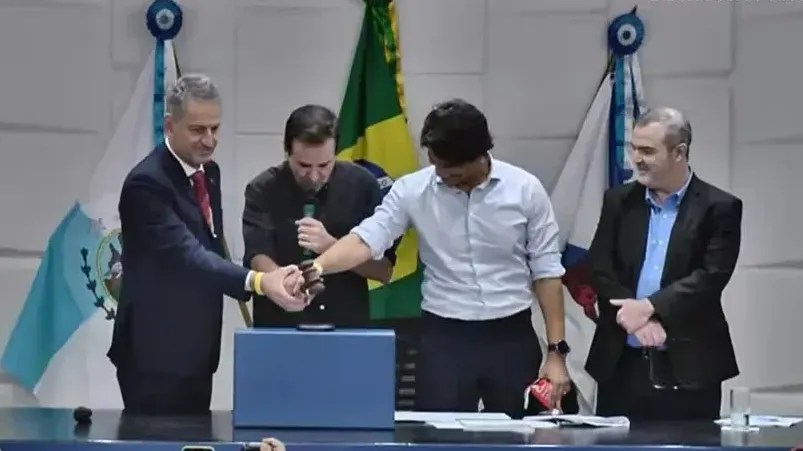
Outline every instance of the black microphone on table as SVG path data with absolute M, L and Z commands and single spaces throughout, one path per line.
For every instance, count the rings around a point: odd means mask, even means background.
M 93 413 L 91 409 L 83 406 L 79 406 L 74 409 L 73 413 L 73 417 L 77 424 L 82 425 L 90 424 L 92 422 L 91 418 Z
M 74 437 L 78 439 L 84 439 L 88 437 L 91 424 L 92 409 L 80 406 L 73 410 L 73 417 L 76 423 L 73 430 Z

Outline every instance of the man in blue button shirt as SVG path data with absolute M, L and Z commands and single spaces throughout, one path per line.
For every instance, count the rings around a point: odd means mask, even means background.
M 422 324 L 416 371 L 416 409 L 427 411 L 476 411 L 480 397 L 487 411 L 504 412 L 515 417 L 524 414 L 523 392 L 540 374 L 551 381 L 554 388 L 549 408 L 557 405 L 570 386 L 565 360 L 569 347 L 564 338 L 563 270 L 556 220 L 546 191 L 534 175 L 490 156 L 493 143 L 485 116 L 475 106 L 458 99 L 438 104 L 427 116 L 421 134 L 421 146 L 427 149 L 431 166 L 397 179 L 374 213 L 315 260 L 318 272 L 324 275 L 348 270 L 372 258 L 377 260 L 410 226 L 415 228 L 419 241 L 419 255 L 425 266 L 422 288 Z M 542 352 L 530 318 L 535 292 L 546 324 L 547 356 L 541 368 Z
M 740 250 L 742 206 L 741 200 L 703 181 L 690 170 L 688 158 L 692 135 L 691 126 L 683 114 L 673 108 L 657 108 L 640 115 L 632 132 L 630 158 L 634 165 L 636 180 L 611 189 L 605 194 L 601 216 L 590 251 L 593 284 L 598 296 L 600 316 L 586 366 L 589 373 L 598 382 L 597 415 L 624 415 L 636 420 L 718 419 L 721 402 L 721 382 L 739 374 L 727 322 L 721 304 L 721 295 L 733 272 Z

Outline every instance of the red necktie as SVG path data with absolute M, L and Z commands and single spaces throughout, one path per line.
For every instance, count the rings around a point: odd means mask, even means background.
M 194 194 L 200 208 L 203 217 L 209 226 L 212 227 L 211 212 L 211 207 L 209 195 L 206 184 L 206 179 L 203 171 L 198 170 L 192 176 Z

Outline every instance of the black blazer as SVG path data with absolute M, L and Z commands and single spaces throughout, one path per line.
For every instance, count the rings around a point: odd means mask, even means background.
M 160 145 L 130 171 L 123 184 L 119 204 L 121 232 L 123 274 L 120 297 L 111 346 L 108 355 L 118 369 L 129 368 L 139 371 L 164 373 L 183 376 L 208 375 L 215 372 L 219 363 L 223 300 L 224 294 L 240 300 L 249 299 L 244 286 L 248 270 L 224 259 L 223 228 L 219 167 L 211 161 L 205 167 L 215 230 L 214 236 L 202 217 L 189 180 L 178 161 L 164 145 Z
M 655 308 L 655 319 L 661 322 L 667 333 L 668 354 L 674 376 L 679 383 L 693 385 L 713 385 L 739 374 L 728 326 L 721 304 L 721 294 L 732 274 L 740 251 L 742 206 L 741 200 L 693 176 L 679 209 L 678 215 L 671 233 L 660 290 L 649 297 Z M 616 322 L 617 308 L 610 305 L 609 299 L 634 298 L 645 251 L 650 211 L 645 199 L 645 187 L 637 183 L 629 183 L 608 190 L 605 195 L 600 220 L 589 253 L 592 283 L 598 297 L 600 315 L 586 365 L 588 373 L 601 383 L 611 378 L 625 345 L 626 333 Z

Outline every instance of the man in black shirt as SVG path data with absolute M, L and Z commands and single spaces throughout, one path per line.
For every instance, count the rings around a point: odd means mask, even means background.
M 322 253 L 364 219 L 372 215 L 376 206 L 381 203 L 382 193 L 377 181 L 369 171 L 353 163 L 336 160 L 337 118 L 332 111 L 320 105 L 305 105 L 292 112 L 285 124 L 284 144 L 287 160 L 280 165 L 269 168 L 250 181 L 245 190 L 245 206 L 243 214 L 244 265 L 255 270 L 270 271 L 289 264 L 295 264 Z M 303 312 L 290 312 L 264 297 L 254 297 L 254 327 L 291 327 L 301 323 L 331 323 L 339 327 L 370 327 L 368 278 L 386 283 L 390 280 L 396 255 L 391 247 L 382 259 L 369 261 L 351 271 L 329 276 L 325 279 L 326 290 L 314 298 Z

